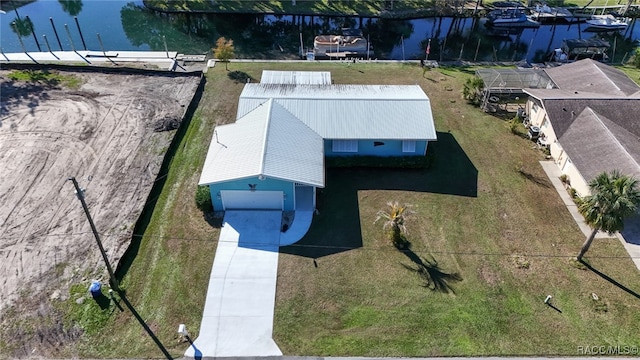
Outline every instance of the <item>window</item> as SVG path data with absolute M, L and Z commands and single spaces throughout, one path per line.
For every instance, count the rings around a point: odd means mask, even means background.
M 414 140 L 403 140 L 402 143 L 402 151 L 406 153 L 411 152 L 415 152 L 416 150 L 416 141 Z
M 335 152 L 357 152 L 358 150 L 358 144 L 357 140 L 333 140 L 332 143 L 332 151 Z

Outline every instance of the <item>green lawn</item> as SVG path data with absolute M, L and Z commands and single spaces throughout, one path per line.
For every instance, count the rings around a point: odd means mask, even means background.
M 530 142 L 510 134 L 507 122 L 467 105 L 460 96 L 463 81 L 474 73 L 471 68 L 443 68 L 423 74 L 417 65 L 386 64 L 308 63 L 230 63 L 229 71 L 242 71 L 258 81 L 262 70 L 330 70 L 335 83 L 390 84 L 419 84 L 431 98 L 439 140 L 428 149 L 436 155 L 433 167 L 427 171 L 328 169 L 325 189 L 318 196 L 319 212 L 308 235 L 298 244 L 283 249 L 279 263 L 274 338 L 286 355 L 418 356 L 441 355 L 577 355 L 577 345 L 636 345 L 640 328 L 640 300 L 589 270 L 581 270 L 570 265 L 570 257 L 576 255 L 584 238 L 547 180 L 538 162 L 543 156 Z M 195 208 L 194 193 L 215 124 L 232 122 L 243 83 L 231 80 L 222 65 L 208 70 L 205 90 L 196 113 L 174 149 L 166 180 L 152 197 L 157 200 L 146 225 L 135 231 L 145 235 L 137 240 L 121 273 L 128 301 L 171 355 L 180 357 L 188 346 L 177 337 L 177 325 L 185 322 L 195 339 L 198 331 L 219 229 Z M 162 352 L 123 304 L 124 311 L 113 309 L 77 341 L 61 351 L 61 356 L 100 357 L 162 357 Z M 635 292 L 640 292 L 640 275 L 617 240 L 597 240 L 586 257 L 592 266 Z M 389 201 L 411 204 L 416 214 L 407 225 L 413 251 L 400 253 L 383 236 L 380 224 L 373 224 L 377 213 Z M 416 257 L 432 258 L 443 273 L 459 273 L 461 281 L 437 278 L 448 292 L 425 289 L 423 279 L 402 265 L 412 265 Z M 77 307 L 72 296 L 59 308 L 71 318 L 85 317 L 100 310 Z M 597 293 L 608 311 L 598 311 L 590 293 Z M 542 303 L 549 293 L 562 314 Z

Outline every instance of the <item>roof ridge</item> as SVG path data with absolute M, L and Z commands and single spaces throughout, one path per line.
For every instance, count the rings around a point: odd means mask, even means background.
M 270 127 L 271 117 L 271 113 L 273 109 L 273 99 L 271 98 L 265 102 L 260 104 L 259 107 L 266 103 L 269 108 L 267 110 L 267 118 L 265 124 L 265 129 L 263 139 L 263 144 L 261 152 L 261 158 L 259 171 L 259 175 L 264 175 L 265 164 L 266 160 L 266 152 Z
M 299 118 L 290 111 L 282 104 L 278 101 L 278 99 L 271 98 L 272 102 L 274 103 L 280 107 L 289 114 L 301 124 L 318 136 L 322 139 L 324 140 L 324 139 L 317 131 L 312 128 L 306 123 Z
M 595 61 L 591 60 L 595 68 L 615 87 L 618 91 L 622 91 L 622 89 L 605 73 L 602 68 L 595 63 Z
M 627 155 L 636 166 L 640 167 L 640 165 L 635 159 L 628 151 L 625 147 L 626 146 L 622 145 L 618 139 L 612 132 L 607 125 L 603 122 L 598 113 L 593 110 L 592 108 L 587 106 L 586 109 L 588 109 L 592 113 L 595 118 L 604 128 L 609 137 L 613 139 L 615 144 Z M 628 131 L 622 127 L 621 127 L 623 130 Z M 613 123 L 616 125 L 618 124 Z

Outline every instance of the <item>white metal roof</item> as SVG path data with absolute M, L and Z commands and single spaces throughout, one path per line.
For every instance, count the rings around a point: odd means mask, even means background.
M 260 105 L 233 124 L 217 126 L 209 148 L 199 183 L 203 185 L 263 175 L 267 177 L 297 182 L 320 187 L 324 187 L 324 155 L 322 138 L 278 104 L 270 100 Z
M 272 99 L 325 139 L 391 139 L 436 140 L 436 133 L 429 99 L 418 85 L 302 85 L 280 84 L 246 84 L 240 97 L 237 118 L 241 118 L 268 99 Z
M 267 84 L 331 84 L 332 82 L 330 72 L 299 71 L 283 71 L 263 70 L 260 83 Z

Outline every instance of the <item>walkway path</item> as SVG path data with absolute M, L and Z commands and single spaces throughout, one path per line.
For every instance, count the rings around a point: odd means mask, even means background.
M 575 203 L 559 178 L 562 174 L 558 166 L 553 161 L 540 161 L 541 165 L 566 206 L 570 213 L 585 236 L 589 236 L 592 230 L 585 222 L 583 217 L 579 212 Z M 629 221 L 630 226 L 627 226 L 623 234 L 617 233 L 615 235 L 621 242 L 629 254 L 636 266 L 640 271 L 640 217 L 636 217 L 638 221 Z M 601 238 L 610 238 L 613 237 L 604 232 L 600 232 L 596 235 L 596 239 Z M 626 241 L 622 234 L 627 237 Z

